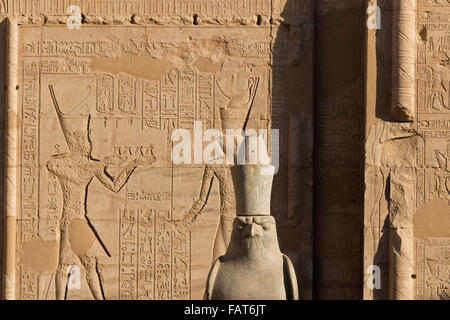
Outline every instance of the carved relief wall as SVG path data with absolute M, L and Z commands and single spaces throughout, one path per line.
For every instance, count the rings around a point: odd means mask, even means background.
M 394 31 L 392 41 L 393 50 L 392 63 L 392 113 L 388 114 L 383 103 L 390 93 L 381 85 L 382 73 L 391 62 L 381 50 L 386 48 L 388 28 L 374 34 L 369 31 L 368 44 L 368 58 L 373 57 L 379 64 L 377 70 L 369 68 L 366 86 L 377 86 L 377 95 L 368 97 L 368 118 L 366 146 L 365 251 L 365 268 L 375 265 L 380 266 L 383 276 L 380 288 L 365 288 L 364 297 L 368 299 L 448 299 L 448 248 L 450 212 L 448 174 L 449 123 L 450 117 L 448 110 L 450 69 L 448 61 L 449 49 L 448 42 L 450 21 L 449 16 L 450 4 L 446 1 L 394 1 L 392 6 L 385 1 L 376 2 L 387 12 L 393 8 L 393 17 L 387 15 L 386 20 L 392 18 Z M 410 94 L 410 88 L 415 88 L 414 95 Z M 407 35 L 400 30 L 409 29 Z M 403 106 L 399 106 L 399 100 L 404 101 Z M 401 61 L 407 64 L 401 68 Z M 414 69 L 409 65 L 414 61 Z M 369 272 L 364 279 L 368 281 Z
M 415 271 L 416 275 L 415 292 L 415 299 L 450 299 L 449 264 L 450 257 L 449 250 L 450 232 L 448 232 L 448 224 L 450 211 L 450 177 L 449 173 L 450 125 L 450 65 L 449 61 L 450 51 L 450 3 L 442 2 L 418 1 L 418 29 L 420 37 L 417 46 L 417 84 L 420 89 L 417 93 L 418 113 L 418 133 L 423 136 L 424 146 L 419 155 L 420 163 L 424 168 L 418 170 L 417 178 L 417 196 L 418 206 L 428 206 L 427 210 L 442 214 L 432 218 L 432 223 L 441 223 L 447 227 L 445 231 L 430 227 L 430 223 L 424 223 L 419 214 L 415 220 L 415 236 L 416 240 L 415 255 Z M 430 203 L 440 202 L 440 208 L 430 207 Z
M 242 116 L 224 118 L 226 108 L 240 115 L 248 112 L 248 123 L 260 129 L 279 130 L 279 170 L 274 179 L 271 214 L 276 218 L 281 249 L 293 261 L 299 283 L 301 299 L 449 299 L 450 179 L 450 2 L 446 0 L 247 0 L 148 0 L 0 0 L 0 32 L 2 77 L 0 95 L 6 113 L 1 115 L 0 147 L 5 147 L 1 185 L 3 210 L 0 251 L 2 255 L 2 299 L 201 299 L 211 262 L 225 251 L 235 211 L 234 192 L 228 166 L 199 161 L 191 150 L 192 164 L 174 164 L 171 155 L 178 142 L 171 137 L 178 128 L 201 141 L 207 129 L 225 130 L 228 120 L 242 121 Z M 367 29 L 365 11 L 368 5 L 377 5 L 381 12 L 381 29 Z M 373 265 L 380 268 L 380 287 L 369 286 Z M 80 11 L 80 20 L 71 20 L 70 4 Z
M 261 123 L 264 129 L 280 129 L 280 169 L 275 181 L 271 210 L 282 230 L 303 230 L 301 239 L 280 236 L 281 245 L 294 262 L 303 289 L 301 295 L 308 300 L 312 295 L 312 142 L 307 140 L 299 142 L 294 139 L 298 134 L 313 137 L 312 100 L 286 99 L 286 90 L 295 89 L 306 98 L 312 95 L 311 77 L 312 39 L 312 1 L 101 1 L 17 1 L 0 2 L 0 14 L 9 14 L 4 21 L 8 55 L 6 61 L 8 92 L 5 98 L 8 112 L 7 176 L 4 238 L 3 297 L 9 299 L 196 299 L 202 298 L 206 277 L 212 260 L 224 252 L 230 231 L 229 226 L 235 214 L 234 196 L 228 167 L 201 163 L 175 165 L 171 158 L 173 147 L 172 132 L 184 128 L 194 137 L 194 129 L 222 129 L 220 109 L 231 105 L 246 108 L 251 100 L 252 112 L 250 118 Z M 83 15 L 83 25 L 72 30 L 66 26 L 68 5 L 78 5 Z

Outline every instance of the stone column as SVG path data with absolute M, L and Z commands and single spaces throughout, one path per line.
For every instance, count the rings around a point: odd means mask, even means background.
M 4 199 L 5 227 L 4 265 L 3 284 L 3 298 L 9 300 L 15 299 L 15 282 L 16 276 L 15 272 L 16 264 L 16 209 L 17 165 L 17 124 L 18 82 L 17 78 L 18 56 L 18 26 L 16 22 L 8 19 L 7 52 L 7 101 L 6 120 L 7 126 L 5 148 L 5 195 Z
M 393 34 L 392 77 L 392 102 L 391 111 L 393 119 L 399 121 L 413 121 L 415 117 L 415 72 L 416 50 L 416 0 L 393 0 Z
M 393 300 L 414 300 L 414 280 L 413 276 L 414 270 L 414 234 L 413 219 L 415 211 L 415 173 L 413 168 L 397 168 L 390 172 L 390 199 L 389 203 L 390 215 L 390 255 L 389 259 L 390 287 L 389 299 Z
M 414 300 L 414 280 L 412 276 L 414 272 L 414 235 L 413 228 L 402 228 L 400 227 L 391 229 L 390 234 L 390 265 L 389 269 L 390 275 L 390 294 L 389 296 L 390 300 Z

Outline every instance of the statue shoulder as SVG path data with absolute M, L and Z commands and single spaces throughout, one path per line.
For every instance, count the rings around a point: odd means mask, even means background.
M 215 281 L 219 268 L 221 264 L 221 260 L 222 256 L 218 258 L 217 258 L 213 264 L 209 272 L 207 279 L 206 289 L 205 291 L 204 300 L 211 300 L 214 285 Z
M 298 284 L 294 267 L 290 259 L 287 255 L 283 254 L 283 271 L 284 275 L 286 292 L 286 296 L 287 300 L 299 300 L 299 295 Z

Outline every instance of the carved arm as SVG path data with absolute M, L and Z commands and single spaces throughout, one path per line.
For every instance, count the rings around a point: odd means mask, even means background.
M 183 222 L 189 225 L 193 223 L 197 219 L 205 205 L 209 196 L 210 191 L 213 183 L 214 175 L 214 171 L 208 166 L 206 166 L 204 172 L 199 198 L 193 205 L 187 214 L 183 217 Z
M 119 192 L 128 180 L 131 175 L 138 165 L 138 159 L 135 159 L 129 163 L 121 172 L 116 178 L 111 177 L 106 171 L 106 167 L 102 167 L 97 170 L 95 175 L 100 182 L 108 189 L 115 193 Z

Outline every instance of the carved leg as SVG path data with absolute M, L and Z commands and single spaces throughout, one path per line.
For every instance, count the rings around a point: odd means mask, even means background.
M 227 247 L 229 243 L 232 229 L 233 225 L 233 219 L 225 217 L 221 215 L 214 243 L 213 252 L 212 263 L 214 263 L 217 258 L 225 254 Z
M 213 264 L 217 258 L 225 254 L 226 250 L 226 249 L 222 235 L 222 232 L 220 227 L 219 227 L 216 233 L 216 236 L 214 242 L 212 258 L 211 264 Z
M 233 224 L 233 220 L 231 220 L 221 215 L 220 218 L 218 227 L 215 238 L 213 247 L 213 251 L 211 265 L 215 264 L 216 259 L 225 254 L 229 242 Z M 206 288 L 205 289 L 202 300 L 206 300 L 207 295 Z
M 390 300 L 414 300 L 414 280 L 412 276 L 414 272 L 414 236 L 412 228 L 398 228 L 396 229 L 391 229 L 390 242 L 391 249 L 390 256 L 390 273 L 391 277 Z
M 73 263 L 73 254 L 71 250 L 69 242 L 67 233 L 63 230 L 61 230 L 60 238 L 59 257 L 59 263 L 56 272 L 55 280 L 56 288 L 55 287 L 56 295 L 56 300 L 65 300 L 66 296 L 68 276 L 69 274 L 69 269 Z
M 97 262 L 96 258 L 92 257 L 80 257 L 81 262 L 86 272 L 86 279 L 92 294 L 96 300 L 104 300 L 101 284 L 101 279 L 97 269 Z
M 56 300 L 65 300 L 66 294 L 68 275 L 68 271 L 67 271 L 70 267 L 70 265 L 62 263 L 61 262 L 58 266 L 56 273 L 55 281 L 56 285 Z
M 233 229 L 233 225 L 234 217 L 232 218 L 222 215 L 221 218 L 221 224 L 220 226 L 222 230 L 223 238 L 225 246 L 225 248 L 227 248 L 229 244 L 231 238 L 231 234 Z

